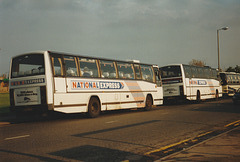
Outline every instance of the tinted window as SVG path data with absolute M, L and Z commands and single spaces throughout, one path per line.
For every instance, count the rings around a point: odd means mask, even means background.
M 200 75 L 198 75 L 198 71 L 196 67 L 191 67 L 192 74 L 192 78 L 196 78 Z
M 141 79 L 140 69 L 140 65 L 134 64 L 135 78 L 136 79 Z
M 116 78 L 116 72 L 115 65 L 113 61 L 110 61 L 100 60 L 100 66 L 102 78 Z
M 86 77 L 99 77 L 99 74 L 97 64 L 97 60 L 93 59 L 85 58 L 81 58 L 79 57 L 80 71 L 81 76 Z
M 155 73 L 157 86 L 161 86 L 162 85 L 161 80 L 161 76 L 160 71 L 158 67 L 155 67 L 153 68 Z
M 177 77 L 181 77 L 182 76 L 181 71 L 181 70 L 180 66 L 169 66 L 161 68 L 162 73 L 160 74 L 162 74 L 162 78 L 166 78 Z
M 60 57 L 52 57 L 53 70 L 54 76 L 63 76 L 63 74 L 62 61 Z
M 212 69 L 212 79 L 217 79 L 218 77 L 218 73 L 216 69 Z
M 184 70 L 185 74 L 185 77 L 188 78 L 192 78 L 192 74 L 191 67 L 186 65 L 183 65 Z
M 204 73 L 203 68 L 199 67 L 197 67 L 198 75 L 199 78 L 204 78 Z
M 128 63 L 117 62 L 117 66 L 119 74 L 118 73 L 119 77 L 119 78 L 124 79 L 134 79 L 134 75 L 133 66 L 132 64 Z
M 30 54 L 32 55 L 27 55 L 21 56 L 14 58 L 13 57 L 12 63 L 12 67 L 11 76 L 12 78 L 19 77 L 27 76 L 40 75 L 45 74 L 45 72 L 44 59 L 43 54 Z
M 203 77 L 206 78 L 211 78 L 212 73 L 211 69 L 207 68 L 203 68 Z
M 235 83 L 239 83 L 238 76 L 236 75 L 234 76 L 235 80 Z
M 141 65 L 142 79 L 144 80 L 153 82 L 153 71 L 152 66 L 148 65 Z
M 75 57 L 68 56 L 64 56 L 65 66 L 66 72 L 66 76 L 78 76 L 77 63 Z

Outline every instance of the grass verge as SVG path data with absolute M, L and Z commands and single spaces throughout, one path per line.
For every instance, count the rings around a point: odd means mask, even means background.
M 0 93 L 0 115 L 7 113 L 9 113 L 10 112 L 9 108 L 10 104 L 9 97 L 9 93 Z

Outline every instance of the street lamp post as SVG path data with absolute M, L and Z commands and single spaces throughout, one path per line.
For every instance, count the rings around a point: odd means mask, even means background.
M 220 66 L 220 60 L 219 47 L 219 31 L 222 30 L 228 30 L 228 27 L 222 27 L 224 28 L 217 29 L 217 44 L 218 58 L 218 70 L 221 71 Z

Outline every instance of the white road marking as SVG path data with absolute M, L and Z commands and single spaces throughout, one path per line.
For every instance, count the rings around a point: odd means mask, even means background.
M 21 135 L 23 136 L 19 136 L 6 138 L 3 140 L 9 140 L 23 138 L 31 136 L 29 135 Z
M 117 122 L 117 120 L 113 121 L 109 121 L 105 123 L 108 124 L 109 124 Z

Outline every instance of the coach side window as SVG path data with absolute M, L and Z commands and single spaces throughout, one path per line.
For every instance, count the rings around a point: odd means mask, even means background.
M 85 58 L 81 58 L 79 57 L 80 71 L 81 76 L 86 77 L 99 77 L 99 73 L 97 64 L 97 60 L 95 59 Z
M 210 73 L 209 77 L 210 79 L 214 79 L 213 69 L 210 69 Z
M 183 66 L 185 73 L 185 77 L 188 78 L 192 78 L 192 76 L 191 67 L 186 65 Z
M 198 74 L 197 69 L 196 67 L 191 67 L 192 74 L 192 78 L 197 78 L 198 77 L 197 72 Z
M 227 75 L 227 81 L 228 83 L 232 83 L 231 78 L 231 76 L 229 75 Z
M 134 76 L 133 65 L 129 63 L 117 62 L 118 74 L 120 79 L 134 79 Z
M 63 70 L 62 61 L 61 57 L 54 57 L 53 55 L 52 60 L 52 64 L 54 76 L 63 76 Z
M 216 70 L 217 69 L 212 69 L 212 77 L 213 79 L 217 79 L 218 78 L 218 74 Z
M 67 76 L 69 77 L 74 76 L 78 76 L 78 70 L 77 66 L 78 68 L 77 63 L 75 57 L 69 56 L 64 56 L 65 65 L 66 75 Z
M 155 74 L 156 79 L 155 80 L 158 87 L 161 87 L 162 86 L 161 77 L 161 72 L 159 68 L 157 67 L 153 67 Z
M 140 66 L 141 65 L 134 64 L 135 78 L 136 79 L 141 79 Z
M 209 78 L 210 80 L 211 76 L 211 69 L 209 68 L 203 68 L 203 77 L 205 78 Z
M 232 75 L 233 77 L 233 83 L 237 83 L 237 76 L 236 75 Z
M 203 69 L 202 67 L 197 67 L 198 74 L 197 72 L 198 78 L 204 78 L 204 74 Z
M 141 65 L 142 79 L 144 80 L 153 82 L 153 71 L 152 66 L 146 65 Z
M 116 70 L 115 63 L 112 61 L 110 61 L 100 60 L 100 66 L 102 78 L 116 78 Z

